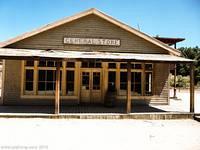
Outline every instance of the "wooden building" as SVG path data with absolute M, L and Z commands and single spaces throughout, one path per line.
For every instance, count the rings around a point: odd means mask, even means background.
M 179 51 L 158 40 L 127 25 L 95 9 L 89 9 L 89 10 L 47 25 L 31 32 L 26 33 L 1 44 L 0 54 L 0 58 L 4 59 L 3 64 L 3 80 L 2 99 L 1 103 L 4 105 L 51 105 L 56 104 L 57 114 L 60 103 L 64 105 L 86 103 L 105 103 L 112 99 L 116 103 L 127 103 L 127 112 L 130 112 L 131 103 L 147 104 L 151 103 L 156 104 L 169 104 L 169 85 L 168 81 L 170 64 L 181 63 L 190 63 L 192 67 L 192 61 L 181 57 Z M 191 94 L 192 100 L 195 94 Z

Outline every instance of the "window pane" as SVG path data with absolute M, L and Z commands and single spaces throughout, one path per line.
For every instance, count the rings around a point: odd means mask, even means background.
M 127 88 L 127 72 L 120 72 L 120 89 L 122 90 L 126 90 Z
M 131 75 L 132 75 L 131 78 L 131 89 L 134 93 L 134 95 L 141 95 L 141 72 L 132 72 Z
M 46 90 L 55 90 L 55 82 L 47 82 L 47 83 L 46 87 L 47 85 Z
M 39 61 L 39 66 L 41 67 L 45 67 L 46 65 L 46 61 Z
M 135 64 L 135 68 L 133 69 L 142 69 L 142 65 L 140 64 Z
M 66 81 L 67 83 L 66 88 L 66 92 L 69 96 L 69 94 L 73 94 L 74 93 L 70 93 L 74 91 L 74 71 L 72 71 L 68 70 L 67 72 L 66 79 L 67 77 Z
M 38 85 L 38 90 L 41 91 L 50 91 L 55 90 L 55 85 L 56 75 L 56 71 L 54 70 L 39 70 L 39 74 Z M 60 90 L 62 86 L 61 87 L 62 81 L 62 71 L 60 71 Z
M 146 79 L 146 93 L 147 95 L 151 95 L 152 93 L 152 73 L 151 72 L 147 72 L 145 73 Z
M 41 91 L 45 91 L 45 82 L 38 82 L 38 90 Z
M 31 70 L 27 69 L 26 72 L 26 81 L 33 81 L 33 70 Z
M 134 72 L 134 85 L 133 92 L 134 90 L 134 95 L 141 95 L 142 93 L 142 87 L 141 89 L 142 81 L 142 77 L 141 72 Z
M 139 83 L 141 83 L 141 72 L 134 72 L 135 78 L 134 77 L 134 82 Z
M 97 89 L 96 90 L 100 89 L 100 73 L 98 72 L 93 72 L 93 89 Z
M 116 72 L 114 71 L 109 71 L 108 76 L 108 91 L 113 92 L 116 90 L 116 83 L 115 85 L 116 77 Z
M 95 68 L 101 68 L 101 63 L 96 63 L 95 66 Z
M 88 91 L 89 87 L 89 72 L 82 72 L 82 87 L 83 89 L 87 89 Z
M 67 81 L 74 81 L 74 71 L 69 71 L 68 69 L 67 74 Z
M 151 64 L 145 64 L 145 70 L 152 70 L 153 69 L 153 65 Z
M 46 74 L 46 71 L 44 70 L 39 70 L 39 81 L 45 81 L 45 80 L 46 76 L 45 78 Z
M 26 82 L 25 89 L 27 91 L 33 91 L 33 82 Z
M 26 66 L 34 66 L 34 61 L 26 61 Z
M 57 71 L 51 70 L 47 70 L 47 81 L 55 81 L 55 72 Z
M 120 82 L 127 82 L 127 72 L 120 72 Z
M 82 66 L 80 67 L 84 68 L 88 68 L 89 67 L 89 63 L 87 62 L 82 62 Z
M 133 94 L 137 95 L 141 95 L 141 84 L 135 84 L 134 89 L 135 87 L 134 91 L 135 93 Z
M 74 83 L 68 83 L 67 87 L 68 85 L 67 90 L 67 94 L 73 94 L 69 92 L 73 92 L 74 90 Z
M 127 69 L 127 63 L 121 63 L 120 66 L 121 69 Z
M 89 68 L 95 68 L 95 63 L 93 62 L 89 62 Z
M 108 66 L 108 68 L 116 68 L 116 63 L 109 63 Z
M 53 61 L 47 61 L 47 67 L 54 67 L 55 66 L 55 62 Z
M 67 67 L 70 68 L 74 68 L 75 66 L 75 62 L 67 62 Z

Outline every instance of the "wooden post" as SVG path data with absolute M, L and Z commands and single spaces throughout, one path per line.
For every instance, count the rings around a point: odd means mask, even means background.
M 176 92 L 176 74 L 177 76 L 176 68 L 176 64 L 174 64 L 174 93 L 173 98 L 176 99 L 177 99 Z
M 191 63 L 190 66 L 190 112 L 194 112 L 194 68 L 195 68 L 193 63 Z
M 127 65 L 127 113 L 131 113 L 131 62 L 128 62 Z
M 60 110 L 60 61 L 57 61 L 56 64 L 56 81 L 55 96 L 55 114 L 59 114 Z

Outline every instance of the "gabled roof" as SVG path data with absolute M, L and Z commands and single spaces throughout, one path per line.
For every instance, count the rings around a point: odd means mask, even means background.
M 106 20 L 111 23 L 123 29 L 140 37 L 162 48 L 168 51 L 172 54 L 175 55 L 180 56 L 181 52 L 171 47 L 156 39 L 146 34 L 131 27 L 105 14 L 96 9 L 92 8 L 90 9 L 85 11 L 77 14 L 70 17 L 65 18 L 60 20 L 37 29 L 30 32 L 25 33 L 21 35 L 6 41 L 2 43 L 0 43 L 0 47 L 5 47 L 9 45 L 17 42 L 35 35 L 48 30 L 70 22 L 86 16 L 92 14 L 93 14 L 101 18 Z

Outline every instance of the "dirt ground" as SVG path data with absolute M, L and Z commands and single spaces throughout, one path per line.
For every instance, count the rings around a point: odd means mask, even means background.
M 85 150 L 83 149 L 92 150 L 131 150 L 135 149 L 150 150 L 200 150 L 200 123 L 193 120 L 86 120 L 42 119 L 0 119 L 0 128 L 1 132 L 0 141 L 0 150 L 16 149 L 47 150 L 45 149 L 54 150 Z
M 192 120 L 79 120 L 57 119 L 6 119 L 0 118 L 0 150 L 11 150 L 15 149 L 22 150 L 61 150 L 85 150 L 83 149 L 92 150 L 105 150 L 109 149 L 118 150 L 131 150 L 135 149 L 150 150 L 200 150 L 200 122 Z M 162 107 L 166 110 L 185 111 L 189 111 L 189 95 L 188 91 L 182 91 L 184 90 L 176 92 L 179 100 L 171 100 L 170 105 L 156 106 L 160 108 Z M 200 112 L 200 93 L 199 91 L 195 93 L 195 112 Z M 172 97 L 172 90 L 170 94 Z
M 177 96 L 178 100 L 172 100 L 170 105 L 175 105 L 184 110 L 185 111 L 189 111 L 190 99 L 190 95 L 189 90 L 183 90 L 177 89 Z M 195 113 L 200 113 L 200 89 L 196 89 L 195 92 Z M 173 90 L 170 90 L 170 97 L 173 96 Z

